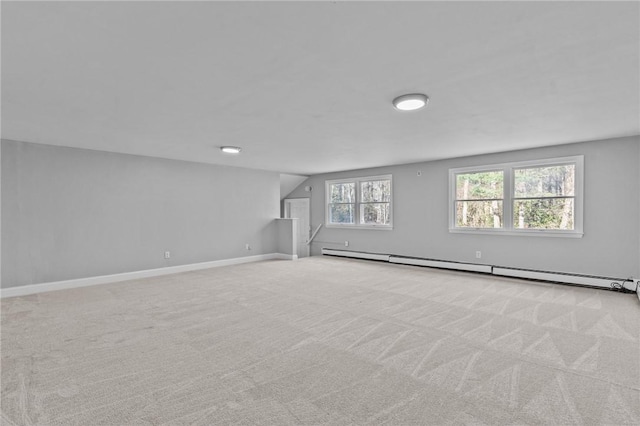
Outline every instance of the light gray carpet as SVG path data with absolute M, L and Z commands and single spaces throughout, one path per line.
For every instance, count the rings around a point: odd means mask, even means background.
M 635 295 L 431 269 L 316 256 L 296 262 L 270 261 L 2 300 L 2 424 L 146 425 L 151 424 L 253 424 L 272 425 L 303 424 L 640 424 L 640 305 Z

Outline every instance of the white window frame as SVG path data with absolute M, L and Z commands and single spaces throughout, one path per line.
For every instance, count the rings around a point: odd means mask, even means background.
M 584 168 L 584 155 L 515 162 L 449 169 L 449 233 L 455 233 L 499 235 L 583 238 Z M 531 168 L 568 164 L 575 164 L 574 226 L 574 230 L 542 229 L 519 229 L 514 227 L 513 219 L 514 185 L 514 169 Z M 456 175 L 461 174 L 487 171 L 503 171 L 504 180 L 503 185 L 503 228 L 465 228 L 456 226 Z
M 383 175 L 362 177 L 346 178 L 325 181 L 325 227 L 330 228 L 367 229 L 384 230 L 393 230 L 393 183 L 392 174 L 388 175 Z M 377 180 L 390 180 L 389 219 L 389 225 L 360 224 L 360 218 L 361 192 L 360 187 L 361 182 L 372 181 Z M 354 224 L 346 224 L 330 223 L 330 185 L 339 183 L 355 183 L 355 197 L 356 201 L 354 207 Z

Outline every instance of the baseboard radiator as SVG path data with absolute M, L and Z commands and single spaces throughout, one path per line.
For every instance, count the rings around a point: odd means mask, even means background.
M 510 277 L 551 282 L 609 289 L 618 291 L 635 292 L 640 300 L 640 280 L 604 277 L 556 272 L 542 271 L 489 265 L 431 259 L 375 253 L 370 253 L 354 251 L 322 248 L 322 254 L 327 255 L 352 258 L 385 261 L 390 263 L 456 270 L 489 274 Z
M 633 280 L 628 280 L 617 278 L 612 278 L 575 274 L 551 272 L 513 268 L 495 267 L 494 265 L 492 274 L 496 275 L 520 278 L 532 279 L 546 281 L 589 286 L 596 287 L 619 289 L 623 286 L 625 282 L 633 282 Z
M 457 262 L 437 260 L 416 258 L 395 256 L 390 256 L 389 262 L 393 263 L 420 266 L 432 267 L 435 268 L 459 270 L 464 271 L 485 273 L 492 274 L 492 268 L 490 265 L 476 264 Z
M 330 255 L 334 256 L 355 258 L 362 259 L 382 261 L 389 262 L 390 255 L 383 254 L 360 252 L 354 251 L 340 250 L 322 248 L 322 255 Z

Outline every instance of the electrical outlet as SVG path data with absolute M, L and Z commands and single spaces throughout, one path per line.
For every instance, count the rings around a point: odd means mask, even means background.
M 251 248 L 250 244 L 246 243 L 248 244 L 245 244 L 245 249 L 247 250 L 251 250 Z
M 421 171 L 417 171 L 417 175 L 419 178 L 422 174 L 422 172 Z
M 481 251 L 476 251 L 475 253 L 475 257 L 478 259 L 479 259 L 483 256 L 482 255 Z
M 346 248 L 347 247 L 349 246 L 349 241 L 345 241 L 344 243 Z
M 171 255 L 170 251 L 165 251 L 164 253 L 164 257 L 165 259 L 169 259 L 171 256 Z

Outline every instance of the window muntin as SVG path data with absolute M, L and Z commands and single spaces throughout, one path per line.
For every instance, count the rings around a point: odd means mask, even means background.
M 521 235 L 526 234 L 582 237 L 582 226 L 583 156 L 560 158 L 454 169 L 450 169 L 450 231 Z
M 326 181 L 327 205 L 327 226 L 345 227 L 382 228 L 390 229 L 392 225 L 392 207 L 391 203 L 392 193 L 392 180 L 391 175 L 382 176 Z

